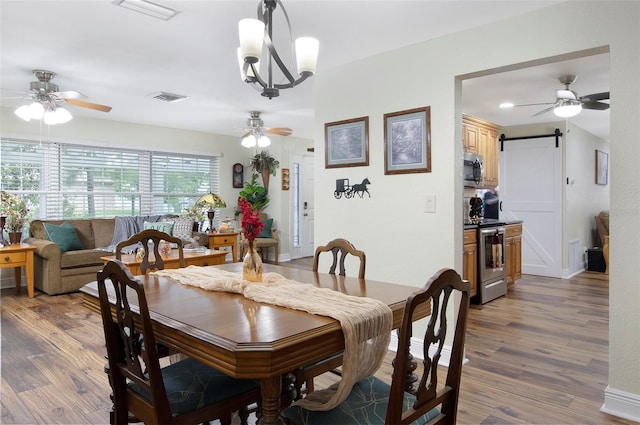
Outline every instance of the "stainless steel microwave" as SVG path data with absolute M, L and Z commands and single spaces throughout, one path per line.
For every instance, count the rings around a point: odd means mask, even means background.
M 484 171 L 483 162 L 483 156 L 471 153 L 464 153 L 463 168 L 463 182 L 465 187 L 481 187 L 483 184 Z

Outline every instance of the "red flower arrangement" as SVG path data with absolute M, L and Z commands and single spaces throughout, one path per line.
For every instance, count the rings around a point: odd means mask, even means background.
M 252 241 L 260 235 L 263 229 L 264 225 L 260 220 L 259 215 L 259 211 L 255 211 L 250 202 L 240 196 L 238 199 L 238 206 L 241 212 L 242 216 L 241 224 L 243 232 L 247 240 Z

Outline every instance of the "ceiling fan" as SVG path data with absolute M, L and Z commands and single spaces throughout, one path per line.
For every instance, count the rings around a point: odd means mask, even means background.
M 556 102 L 541 103 L 521 105 L 513 105 L 516 106 L 550 105 L 553 105 L 534 114 L 533 116 L 537 116 L 553 110 L 555 115 L 562 117 L 569 117 L 577 115 L 582 109 L 601 110 L 605 110 L 609 108 L 609 104 L 601 101 L 610 99 L 610 92 L 597 93 L 579 97 L 575 91 L 569 89 L 569 85 L 576 81 L 577 76 L 568 74 L 559 77 L 559 81 L 565 85 L 565 89 L 555 89 L 556 98 Z
M 58 105 L 58 103 L 66 103 L 70 105 L 82 107 L 104 112 L 108 112 L 113 108 L 99 104 L 78 100 L 87 96 L 74 90 L 68 91 L 59 91 L 57 85 L 51 82 L 56 74 L 46 70 L 36 69 L 32 71 L 37 80 L 30 83 L 30 87 L 26 94 L 26 98 L 34 100 L 30 105 L 24 105 L 16 110 L 16 114 L 27 121 L 33 118 L 38 120 L 44 116 L 46 124 L 55 124 L 65 122 L 71 119 L 70 113 Z
M 248 147 L 248 148 L 256 146 L 256 144 L 260 147 L 270 146 L 271 142 L 265 134 L 274 134 L 284 136 L 289 136 L 292 132 L 291 128 L 279 127 L 269 128 L 265 127 L 259 111 L 250 111 L 250 116 L 247 122 L 247 126 L 243 135 L 242 146 Z

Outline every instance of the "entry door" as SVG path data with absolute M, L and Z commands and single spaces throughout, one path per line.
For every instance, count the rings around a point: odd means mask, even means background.
M 522 273 L 562 278 L 562 147 L 555 148 L 555 138 L 542 138 L 538 139 L 504 141 L 504 151 L 500 151 L 500 178 L 499 193 L 502 204 L 502 217 L 511 220 L 523 220 L 522 253 Z
M 314 244 L 314 160 L 313 156 L 303 156 L 302 162 L 300 202 L 301 206 L 301 225 L 300 240 L 302 257 L 308 257 L 313 256 L 315 251 Z

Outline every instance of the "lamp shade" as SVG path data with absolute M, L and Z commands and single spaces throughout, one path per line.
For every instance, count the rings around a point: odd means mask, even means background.
M 244 60 L 249 63 L 255 63 L 259 61 L 261 57 L 265 28 L 264 22 L 256 19 L 241 19 L 238 25 L 241 54 Z
M 250 148 L 256 146 L 256 139 L 254 135 L 252 134 L 248 136 L 243 138 L 241 142 L 241 144 L 243 147 Z
M 297 70 L 299 74 L 307 73 L 314 74 L 316 70 L 319 47 L 319 42 L 317 39 L 310 37 L 301 37 L 295 40 L 295 46 L 297 66 Z
M 579 114 L 582 110 L 582 106 L 580 101 L 567 101 L 554 108 L 554 114 L 559 117 L 565 118 L 572 117 Z
M 226 204 L 224 200 L 218 195 L 211 192 L 201 196 L 198 200 L 196 204 L 199 206 L 206 206 L 211 209 L 218 208 L 225 208 Z

